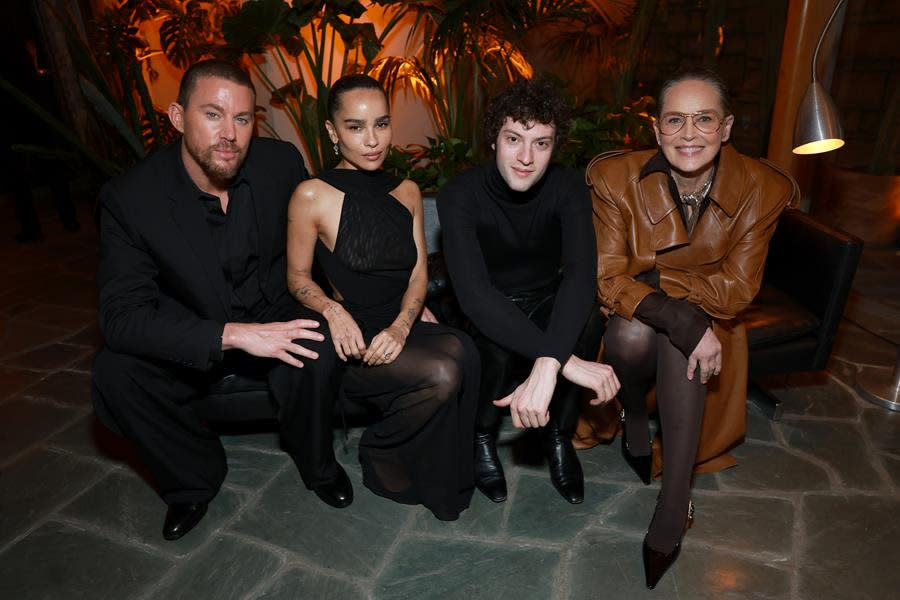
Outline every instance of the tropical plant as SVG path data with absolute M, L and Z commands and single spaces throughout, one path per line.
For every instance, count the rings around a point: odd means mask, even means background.
M 113 14 L 116 20 L 136 29 L 141 24 L 152 20 L 158 24 L 161 49 L 151 49 L 145 42 L 141 44 L 142 50 L 137 56 L 142 61 L 162 52 L 172 64 L 183 69 L 200 59 L 215 53 L 224 43 L 221 33 L 223 19 L 237 12 L 241 0 L 124 0 L 104 14 Z
M 175 139 L 175 134 L 164 113 L 153 105 L 147 82 L 158 76 L 151 63 L 154 56 L 164 54 L 171 63 L 181 67 L 211 54 L 223 45 L 219 27 L 223 18 L 237 10 L 240 0 L 221 0 L 214 2 L 201 2 L 197 0 L 126 0 L 102 10 L 84 29 L 75 24 L 81 20 L 47 2 L 47 8 L 65 32 L 68 50 L 77 72 L 78 87 L 100 120 L 92 140 L 81 139 L 70 126 L 59 117 L 48 112 L 7 82 L 0 80 L 0 87 L 67 141 L 105 177 L 119 172 L 151 150 Z M 153 49 L 142 33 L 142 27 L 149 20 L 159 25 L 161 48 Z
M 406 87 L 425 100 L 430 108 L 433 121 L 440 136 L 472 139 L 477 147 L 480 134 L 479 121 L 483 106 L 488 97 L 515 79 L 532 76 L 533 71 L 521 42 L 526 35 L 550 25 L 557 25 L 567 32 L 579 27 L 586 21 L 622 25 L 634 4 L 633 0 L 400 0 L 387 3 L 387 11 L 403 16 L 412 13 L 415 19 L 407 37 L 407 57 L 386 57 L 377 62 L 371 71 L 392 95 L 399 88 Z
M 70 27 L 70 47 L 74 47 L 86 71 L 92 74 L 91 80 L 104 95 L 130 123 L 131 130 L 142 139 L 145 147 L 151 149 L 170 140 L 172 135 L 165 118 L 161 119 L 153 104 L 147 85 L 147 79 L 153 81 L 158 76 L 151 63 L 154 57 L 162 54 L 175 66 L 182 69 L 201 59 L 215 54 L 225 44 L 219 29 L 224 17 L 237 11 L 240 0 L 222 0 L 214 2 L 202 2 L 198 0 L 126 0 L 115 7 L 106 9 L 89 26 L 88 39 L 92 53 L 76 36 L 74 27 Z M 152 48 L 142 32 L 142 26 L 149 21 L 156 22 L 159 30 L 160 48 Z M 113 74 L 105 86 L 104 73 Z
M 431 192 L 439 189 L 453 176 L 478 163 L 478 154 L 470 141 L 457 138 L 427 137 L 427 145 L 413 144 L 404 147 L 394 146 L 384 162 L 384 169 L 399 177 L 413 180 L 422 191 Z
M 586 20 L 622 26 L 634 4 L 633 0 L 400 0 L 386 3 L 388 13 L 400 17 L 415 16 L 407 37 L 407 57 L 389 56 L 375 62 L 369 73 L 381 81 L 391 97 L 400 89 L 408 89 L 426 102 L 437 133 L 427 146 L 414 145 L 395 152 L 397 172 L 407 172 L 430 183 L 422 189 L 432 189 L 447 177 L 447 169 L 462 167 L 477 160 L 477 149 L 483 147 L 481 132 L 481 117 L 486 100 L 515 79 L 532 77 L 533 71 L 522 42 L 527 35 L 549 25 L 566 31 L 581 27 Z M 465 152 L 460 153 L 461 140 L 468 140 Z M 410 164 L 404 168 L 398 162 L 405 157 Z
M 651 96 L 644 96 L 620 108 L 607 104 L 590 101 L 577 107 L 570 125 L 568 142 L 560 151 L 557 157 L 558 161 L 571 167 L 582 168 L 596 155 L 614 149 L 629 148 L 636 149 L 650 147 L 654 142 L 650 115 L 655 102 Z
M 324 123 L 327 118 L 327 96 L 332 82 L 339 77 L 352 72 L 366 72 L 383 46 L 383 41 L 400 19 L 393 17 L 378 35 L 372 23 L 357 21 L 366 12 L 366 6 L 356 0 L 294 0 L 293 4 L 280 0 L 252 0 L 244 3 L 237 13 L 224 19 L 223 28 L 228 51 L 236 56 L 249 56 L 251 66 L 271 93 L 271 104 L 286 111 L 297 130 L 314 172 L 318 172 L 330 165 L 334 158 L 329 151 Z M 287 84 L 280 84 L 259 64 L 258 55 L 266 55 L 280 72 L 280 78 Z M 268 134 L 278 137 L 276 132 L 263 123 Z

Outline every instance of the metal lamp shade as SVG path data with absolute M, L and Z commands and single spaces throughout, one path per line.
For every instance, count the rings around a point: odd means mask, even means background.
M 822 85 L 817 81 L 813 81 L 807 91 L 798 111 L 793 139 L 793 154 L 813 154 L 825 152 L 839 148 L 844 145 L 843 132 L 838 115 L 837 109 L 833 101 Z

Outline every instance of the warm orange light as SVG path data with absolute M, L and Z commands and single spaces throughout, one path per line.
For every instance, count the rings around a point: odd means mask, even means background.
M 792 150 L 793 154 L 804 155 L 808 155 L 822 153 L 834 150 L 840 148 L 846 143 L 841 139 L 830 138 L 807 143 L 797 147 Z

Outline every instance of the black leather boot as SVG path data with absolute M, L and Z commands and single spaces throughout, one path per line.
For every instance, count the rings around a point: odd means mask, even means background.
M 545 454 L 547 459 L 552 483 L 557 490 L 569 503 L 576 504 L 583 502 L 584 496 L 584 481 L 582 468 L 571 441 L 571 435 L 562 433 L 555 425 L 549 424 L 543 428 L 543 437 Z
M 476 487 L 488 498 L 494 502 L 504 502 L 507 497 L 507 486 L 503 470 L 496 449 L 496 443 L 494 437 L 489 433 L 483 433 L 475 431 L 475 443 L 474 470 Z

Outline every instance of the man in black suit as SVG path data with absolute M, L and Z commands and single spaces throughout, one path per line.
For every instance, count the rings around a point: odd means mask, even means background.
M 104 424 L 133 441 L 149 468 L 168 507 L 163 533 L 166 539 L 178 539 L 199 522 L 227 473 L 224 451 L 218 436 L 208 429 L 187 404 L 225 373 L 264 369 L 277 410 L 282 444 L 298 466 L 305 484 L 327 503 L 340 508 L 352 502 L 352 484 L 333 456 L 331 428 L 336 354 L 322 323 L 290 296 L 286 284 L 286 206 L 295 187 L 308 176 L 300 153 L 289 143 L 253 137 L 255 92 L 247 73 L 230 63 L 210 59 L 194 65 L 183 76 L 178 101 L 171 104 L 167 113 L 183 138 L 106 184 L 101 194 L 99 289 L 99 317 L 106 344 L 95 360 L 92 373 L 94 406 Z

